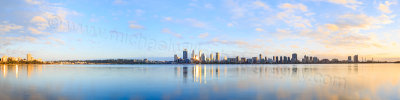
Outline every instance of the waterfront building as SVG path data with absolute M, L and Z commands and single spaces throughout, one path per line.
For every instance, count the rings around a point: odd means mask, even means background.
M 360 62 L 358 60 L 358 55 L 354 55 L 354 62 L 356 63 Z
M 297 63 L 298 59 L 297 57 L 297 53 L 293 53 L 292 56 L 292 61 L 291 59 L 292 63 Z
M 8 61 L 8 57 L 7 56 L 3 56 L 1 59 L 2 62 L 7 62 Z
M 201 60 L 202 62 L 206 62 L 207 61 L 206 58 L 205 54 L 203 52 L 201 55 Z
M 184 49 L 183 54 L 183 59 L 186 60 L 188 59 L 188 53 L 187 49 Z
M 195 51 L 193 50 L 192 49 L 191 60 L 195 60 Z
M 252 59 L 253 63 L 257 63 L 258 59 L 257 57 L 252 57 Z
M 283 59 L 283 63 L 287 63 L 288 60 L 286 56 L 284 56 Z
M 199 50 L 199 56 L 198 54 L 199 58 L 199 59 L 197 60 L 202 61 L 202 55 L 201 57 L 202 53 L 202 50 Z
M 217 63 L 218 62 L 220 61 L 220 53 L 218 52 L 216 52 L 216 59 L 215 57 Z
M 27 61 L 33 61 L 33 58 L 29 52 L 27 55 Z
M 174 57 L 174 62 L 178 62 L 179 57 L 175 54 Z
M 247 59 L 247 63 L 249 64 L 253 63 L 253 59 L 249 59 L 251 58 Z
M 279 64 L 280 62 L 282 65 L 283 61 L 283 58 L 284 57 L 280 56 Z
M 279 63 L 278 56 L 275 56 L 275 63 Z
M 210 58 L 209 56 L 210 62 L 212 62 L 214 61 L 214 57 L 212 53 L 210 53 Z
M 349 56 L 348 55 L 348 59 L 347 62 L 350 63 L 352 62 L 351 58 L 353 57 Z
M 244 57 L 242 57 L 240 61 L 242 62 L 240 63 L 246 63 L 246 58 Z
M 259 54 L 259 61 L 257 62 L 262 63 L 262 58 L 263 60 L 262 54 Z

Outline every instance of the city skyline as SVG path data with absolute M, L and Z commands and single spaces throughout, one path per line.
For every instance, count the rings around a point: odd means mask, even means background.
M 334 58 L 330 59 L 324 58 L 320 58 L 316 56 L 304 55 L 304 57 L 299 59 L 297 53 L 292 53 L 291 56 L 286 56 L 282 55 L 278 56 L 261 56 L 264 54 L 259 54 L 259 56 L 249 56 L 251 57 L 239 56 L 231 55 L 230 57 L 224 56 L 223 55 L 223 59 L 221 59 L 220 52 L 215 52 L 215 57 L 213 57 L 211 52 L 209 58 L 207 58 L 205 53 L 202 53 L 202 50 L 199 50 L 199 55 L 196 55 L 196 54 L 195 50 L 192 50 L 192 52 L 190 56 L 188 54 L 187 49 L 183 49 L 181 57 L 174 53 L 174 58 L 173 62 L 175 63 L 188 64 L 195 64 L 199 63 L 210 64 L 219 64 L 217 63 L 226 64 L 302 64 L 323 63 L 372 63 L 377 62 L 375 63 L 388 62 L 386 61 L 378 61 L 373 58 L 370 59 L 361 57 L 361 60 L 359 60 L 359 55 L 357 54 L 350 56 L 349 55 L 347 59 L 342 59 Z
M 172 60 L 171 54 L 180 54 L 184 48 L 190 49 L 187 54 L 191 54 L 190 50 L 202 50 L 203 55 L 196 52 L 200 59 L 204 57 L 215 56 L 218 51 L 221 58 L 248 57 L 263 55 L 286 55 L 295 52 L 299 55 L 313 55 L 321 58 L 334 59 L 334 58 L 348 60 L 349 55 L 359 54 L 361 56 L 378 61 L 400 61 L 400 55 L 400 29 L 398 0 L 367 1 L 355 0 L 300 0 L 296 1 L 290 0 L 269 1 L 263 0 L 248 0 L 244 1 L 234 0 L 206 1 L 197 0 L 181 1 L 177 2 L 171 1 L 112 0 L 96 2 L 90 1 L 42 0 L 7 0 L 0 3 L 0 29 L 0 56 L 22 57 L 28 52 L 45 61 L 64 60 L 116 59 L 123 58 L 146 58 Z

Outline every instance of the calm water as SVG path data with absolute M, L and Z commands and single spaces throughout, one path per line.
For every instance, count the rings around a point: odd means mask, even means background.
M 0 65 L 1 70 L 0 85 L 0 99 L 5 100 L 9 99 L 13 100 L 24 99 L 243 99 L 339 99 L 400 99 L 400 64 L 313 64 L 311 65 Z

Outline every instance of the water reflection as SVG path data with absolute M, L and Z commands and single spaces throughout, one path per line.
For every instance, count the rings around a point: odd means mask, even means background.
M 189 98 L 206 99 L 353 99 L 399 99 L 400 89 L 400 64 L 327 64 L 319 65 L 315 64 L 309 65 L 249 65 L 239 64 L 237 65 L 209 64 L 201 65 L 1 65 L 0 72 L 0 99 L 27 99 L 35 97 L 41 97 L 37 99 L 57 99 L 61 98 L 68 99 L 133 99 L 137 98 L 146 99 L 185 99 Z
M 43 65 L 35 65 L 31 64 L 23 65 L 19 65 L 15 64 L 17 65 L 2 65 L 0 69 L 1 75 L 2 73 L 3 78 L 7 78 L 8 74 L 14 74 L 16 79 L 17 79 L 22 76 L 19 75 L 24 75 L 28 78 L 30 78 L 34 72 L 38 74 L 43 71 L 42 70 Z M 26 74 L 23 73 L 27 72 L 26 73 Z

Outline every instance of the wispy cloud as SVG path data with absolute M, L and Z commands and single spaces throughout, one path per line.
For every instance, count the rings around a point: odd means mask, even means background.
M 197 37 L 202 38 L 204 38 L 210 35 L 208 34 L 210 33 L 206 32 L 201 34 Z
M 173 32 L 169 29 L 167 28 L 165 28 L 161 31 L 164 33 L 172 35 L 175 37 L 180 38 L 182 38 L 182 35 L 178 33 Z

